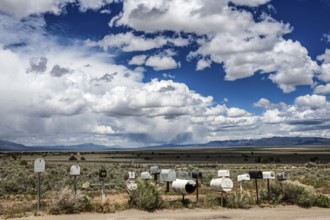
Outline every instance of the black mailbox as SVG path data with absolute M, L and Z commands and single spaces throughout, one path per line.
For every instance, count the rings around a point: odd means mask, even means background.
M 262 171 L 249 171 L 250 178 L 253 179 L 263 179 L 263 176 Z
M 99 174 L 99 178 L 103 178 L 102 179 L 106 178 L 107 174 L 107 171 L 104 169 L 100 169 Z
M 201 179 L 202 177 L 202 172 L 198 172 L 200 171 L 196 172 L 192 172 L 192 174 L 191 172 L 192 178 L 197 179 Z

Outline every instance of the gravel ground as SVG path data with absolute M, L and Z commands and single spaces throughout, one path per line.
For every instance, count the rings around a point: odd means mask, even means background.
M 118 220 L 116 219 L 123 220 L 125 219 L 130 220 L 150 219 L 173 220 L 212 219 L 219 219 L 244 220 L 248 219 L 259 220 L 281 220 L 285 219 L 296 220 L 305 220 L 309 219 L 314 220 L 330 220 L 330 209 L 316 208 L 311 208 L 307 209 L 294 206 L 282 206 L 274 208 L 254 208 L 246 210 L 240 209 L 190 209 L 168 210 L 161 210 L 153 212 L 147 212 L 136 210 L 128 210 L 120 212 L 107 214 L 90 213 L 71 215 L 62 215 L 56 216 L 50 215 L 23 217 L 25 218 L 17 218 L 17 220 Z

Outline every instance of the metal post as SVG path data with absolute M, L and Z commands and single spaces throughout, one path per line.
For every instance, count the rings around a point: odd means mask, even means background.
M 166 182 L 166 193 L 169 192 L 170 182 Z
M 154 182 L 157 183 L 157 173 L 155 173 L 154 176 Z
M 268 195 L 268 200 L 270 200 L 270 186 L 269 179 L 267 179 L 267 183 Z
M 221 207 L 223 207 L 223 194 L 221 192 Z
M 102 204 L 104 204 L 106 199 L 105 198 L 105 194 L 104 190 L 105 184 L 104 183 L 104 179 L 102 179 L 102 193 L 101 194 Z
M 38 181 L 37 186 L 37 210 L 41 209 L 40 208 L 40 178 L 41 180 L 40 172 L 38 172 L 38 179 L 37 183 Z
M 196 178 L 196 200 L 198 203 L 199 199 L 199 185 L 198 178 Z
M 77 191 L 77 177 L 75 174 L 74 179 L 74 191 L 76 197 Z
M 257 204 L 259 204 L 259 199 L 258 186 L 257 179 L 255 179 L 256 192 L 257 200 Z

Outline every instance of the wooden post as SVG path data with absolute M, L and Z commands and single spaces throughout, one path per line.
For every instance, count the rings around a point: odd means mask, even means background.
M 105 198 L 105 194 L 104 190 L 105 186 L 104 181 L 106 180 L 102 179 L 102 189 L 101 196 L 102 204 L 104 204 L 106 199 Z

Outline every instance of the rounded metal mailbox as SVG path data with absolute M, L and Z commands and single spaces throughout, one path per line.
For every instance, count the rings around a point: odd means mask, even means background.
M 282 181 L 290 179 L 289 178 L 289 174 L 286 172 L 281 172 L 283 173 L 278 173 L 276 174 L 276 178 L 278 181 Z
M 106 179 L 107 173 L 106 169 L 100 169 L 99 172 L 99 178 L 104 179 L 105 177 Z
M 196 182 L 194 180 L 190 180 L 176 179 L 172 184 L 172 188 L 174 192 L 184 195 L 193 193 L 196 189 Z
M 248 174 L 242 174 L 237 176 L 237 180 L 238 182 L 245 181 L 249 181 L 250 179 L 250 175 Z
M 250 178 L 253 179 L 262 179 L 263 177 L 263 175 L 262 171 L 249 171 Z
M 70 169 L 70 175 L 75 176 L 81 175 L 80 174 L 80 167 L 77 165 L 72 165 Z
M 215 191 L 222 192 L 228 192 L 232 190 L 233 188 L 233 182 L 230 178 L 224 177 L 220 178 L 215 178 L 211 180 L 210 185 L 211 189 Z
M 160 181 L 163 182 L 172 182 L 176 180 L 176 171 L 172 169 L 162 169 L 160 175 Z
M 34 162 L 34 172 L 38 173 L 40 172 L 44 172 L 45 170 L 45 160 L 42 158 L 37 158 Z
M 228 170 L 219 170 L 218 173 L 218 177 L 230 177 L 230 171 Z
M 151 174 L 147 171 L 143 172 L 141 174 L 141 179 L 143 180 L 147 180 L 152 179 L 152 178 Z
M 197 179 L 201 179 L 202 177 L 202 172 L 196 171 L 198 172 L 193 172 L 191 173 L 192 177 L 192 178 Z
M 150 168 L 150 174 L 160 174 L 161 172 L 161 168 L 158 166 L 153 166 L 151 167 Z
M 275 173 L 272 171 L 263 171 L 262 173 L 263 179 L 275 179 Z

